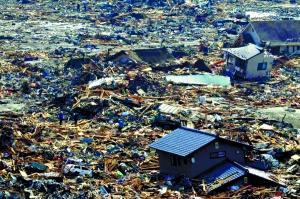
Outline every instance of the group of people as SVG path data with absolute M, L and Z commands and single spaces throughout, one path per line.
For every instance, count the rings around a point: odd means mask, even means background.
M 61 111 L 57 114 L 59 115 L 57 116 L 59 120 L 60 125 L 62 125 L 64 120 L 66 119 L 65 115 L 63 111 Z M 79 114 L 75 112 L 72 114 L 73 121 L 74 119 L 74 124 L 77 126 L 79 118 Z
M 89 1 L 87 0 L 82 0 L 82 2 L 81 3 L 77 3 L 77 10 L 79 13 L 81 9 L 81 5 L 82 5 L 84 13 L 85 11 L 86 13 L 89 9 Z M 97 0 L 93 0 L 95 1 L 96 4 L 97 2 Z
M 89 9 L 89 2 L 86 0 L 82 0 L 83 11 L 84 10 L 86 13 Z M 81 5 L 79 2 L 77 5 L 77 11 L 80 12 L 80 9 Z

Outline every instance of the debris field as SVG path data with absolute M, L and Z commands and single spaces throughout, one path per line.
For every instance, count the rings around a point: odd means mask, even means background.
M 285 51 L 279 55 L 265 47 L 238 45 L 240 36 L 252 21 L 275 21 L 288 20 L 300 29 L 300 3 L 292 1 L 229 1 L 127 0 L 96 1 L 30 0 L 0 0 L 0 198 L 180 198 L 300 198 L 300 154 L 300 75 L 299 40 L 292 53 Z M 241 165 L 233 162 L 219 165 L 197 177 L 190 177 L 162 171 L 162 162 L 174 162 L 170 159 L 161 160 L 152 144 L 173 134 L 180 129 L 194 129 L 210 134 L 213 138 L 251 146 L 251 160 L 259 160 L 260 165 Z M 253 79 L 242 79 L 243 72 L 234 71 L 239 77 L 224 72 L 231 59 L 236 59 L 236 63 L 248 63 L 248 67 L 261 56 L 272 61 L 259 63 L 256 70 L 266 70 L 265 76 Z M 268 179 L 277 185 L 242 182 L 227 184 L 232 179 L 220 178 L 208 178 L 224 171 L 224 167 L 237 169 L 228 176 L 249 173 L 264 177 L 268 173 Z M 170 151 L 181 142 L 191 143 L 186 134 L 176 138 L 174 145 L 170 144 Z M 228 153 L 219 153 L 216 158 L 231 159 Z M 187 164 L 185 160 L 173 166 L 174 171 L 181 165 Z M 253 27 L 259 32 L 259 23 L 253 23 Z M 250 166 L 260 169 L 264 174 L 259 173 Z M 192 157 L 190 165 L 198 160 Z

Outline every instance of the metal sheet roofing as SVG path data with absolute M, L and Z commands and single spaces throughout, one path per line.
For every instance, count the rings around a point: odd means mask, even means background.
M 229 48 L 223 49 L 224 51 L 234 55 L 235 56 L 241 59 L 246 60 L 247 60 L 261 53 L 262 48 L 253 44 L 249 44 L 249 45 L 243 47 L 235 48 Z
M 178 84 L 197 85 L 205 85 L 229 87 L 231 86 L 230 78 L 226 76 L 217 75 L 204 73 L 205 74 L 189 75 L 168 75 L 167 74 L 166 79 L 168 82 L 173 82 L 174 84 Z
M 151 144 L 150 147 L 158 150 L 174 154 L 185 157 L 186 156 L 197 150 L 216 139 L 216 136 L 212 134 L 206 133 L 198 130 L 186 128 L 187 127 L 182 127 L 175 130 L 169 134 Z
M 272 174 L 253 168 L 248 166 L 242 165 L 236 162 L 226 161 L 221 164 L 210 170 L 205 172 L 200 178 L 205 180 L 206 188 L 206 189 L 208 193 L 227 185 L 227 184 L 232 182 L 235 180 L 244 176 L 253 175 L 262 179 L 262 180 L 266 180 L 271 181 L 280 185 L 285 185 L 282 183 L 280 183 L 272 177 Z
M 173 106 L 165 104 L 161 104 L 159 107 L 159 111 L 163 113 L 167 113 L 176 114 L 181 111 L 181 109 L 175 106 Z
M 250 175 L 253 175 L 275 183 L 285 186 L 284 183 L 280 182 L 276 177 L 275 175 L 258 169 L 248 166 L 244 166 L 245 170 L 246 168 L 248 172 Z
M 210 172 L 209 172 L 203 177 L 207 186 L 206 188 L 208 193 L 209 192 L 210 192 L 235 180 L 245 175 L 245 169 L 234 164 L 229 162 L 225 162 L 225 163 L 218 166 L 213 170 Z

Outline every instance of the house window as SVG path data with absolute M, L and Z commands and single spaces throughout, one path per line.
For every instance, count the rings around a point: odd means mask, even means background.
M 247 61 L 241 59 L 237 59 L 236 62 L 236 66 L 237 66 L 242 69 L 246 69 L 247 63 Z
M 233 56 L 229 55 L 227 56 L 229 56 L 228 59 L 228 63 L 233 64 L 235 64 L 235 58 Z
M 247 184 L 248 184 L 248 177 L 244 177 L 244 183 Z
M 299 51 L 300 50 L 300 46 L 297 46 L 297 50 Z
M 221 158 L 226 157 L 226 152 L 224 151 L 218 151 L 220 152 L 216 152 L 210 153 L 210 158 L 213 159 Z
M 172 155 L 171 158 L 171 166 L 172 166 L 176 167 L 177 165 L 177 157 L 174 155 Z
M 176 166 L 181 166 L 181 164 L 180 157 L 173 155 L 171 157 L 171 166 L 178 167 Z
M 191 159 L 191 163 L 194 164 L 196 163 L 195 157 L 192 157 Z
M 181 166 L 181 161 L 179 157 L 177 157 L 177 162 L 178 166 Z
M 220 148 L 219 143 L 220 142 L 215 142 L 215 149 L 219 149 Z
M 188 162 L 187 158 L 183 158 L 185 159 L 183 161 L 186 166 Z
M 262 70 L 266 70 L 267 68 L 267 62 L 261 62 L 263 63 L 258 63 L 257 70 L 257 71 Z

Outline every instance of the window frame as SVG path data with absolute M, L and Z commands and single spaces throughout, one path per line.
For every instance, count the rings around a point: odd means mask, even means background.
M 265 71 L 268 67 L 268 63 L 266 62 L 261 62 L 257 64 L 257 71 Z
M 227 156 L 226 151 L 218 151 L 216 152 L 211 152 L 210 155 L 210 159 L 211 159 L 226 158 L 226 154 Z M 222 154 L 221 156 L 219 155 Z
M 216 149 L 220 149 L 220 144 L 217 140 L 214 144 L 214 148 Z
M 174 167 L 178 167 L 182 166 L 181 158 L 179 156 L 175 155 L 171 155 L 170 158 L 171 166 Z
M 196 159 L 193 155 L 193 157 L 191 157 L 191 164 L 196 164 Z
M 171 161 L 171 166 L 175 167 L 179 166 L 177 164 L 177 157 L 175 155 L 171 155 L 170 157 Z
M 188 164 L 188 159 L 186 158 L 183 159 L 183 164 L 186 165 Z

